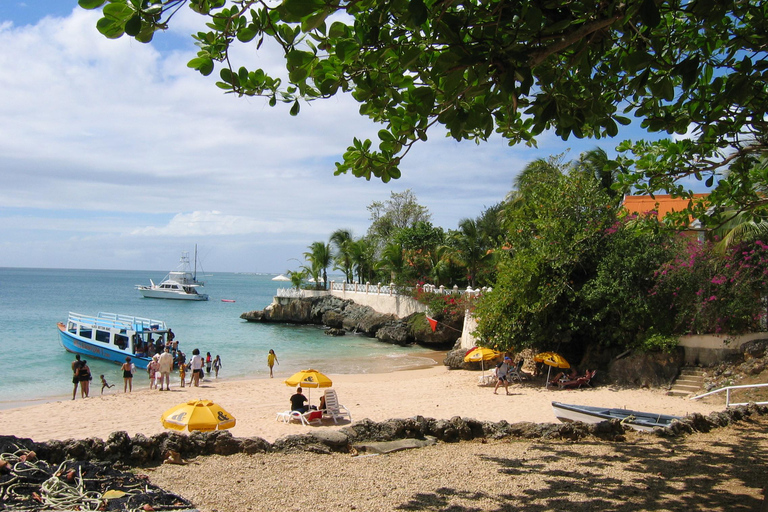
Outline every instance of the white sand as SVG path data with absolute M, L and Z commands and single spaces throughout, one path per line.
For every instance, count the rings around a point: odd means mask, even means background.
M 518 422 L 556 422 L 550 401 L 609 407 L 619 407 L 665 414 L 680 415 L 696 412 L 705 414 L 725 408 L 721 399 L 705 403 L 667 395 L 661 390 L 626 389 L 604 386 L 580 390 L 544 390 L 542 381 L 511 385 L 508 397 L 500 387 L 498 396 L 493 394 L 493 388 L 477 386 L 479 372 L 448 370 L 445 366 L 383 374 L 349 375 L 331 375 L 340 402 L 350 410 L 354 421 L 366 418 L 376 421 L 420 415 L 438 419 L 449 419 L 455 416 L 480 420 Z M 212 379 L 204 381 L 199 388 L 180 388 L 178 377 L 173 378 L 171 392 L 148 389 L 148 380 L 140 372 L 134 380 L 134 392 L 127 394 L 122 392 L 122 381 L 102 396 L 95 380 L 90 398 L 60 401 L 0 411 L 0 434 L 43 440 L 96 437 L 105 439 L 114 431 L 125 431 L 132 436 L 138 433 L 150 435 L 164 431 L 159 418 L 167 408 L 189 400 L 208 399 L 220 404 L 238 420 L 231 432 L 236 437 L 261 437 L 271 442 L 286 435 L 308 432 L 320 428 L 340 428 L 349 423 L 335 426 L 332 421 L 320 427 L 306 427 L 297 423 L 287 424 L 275 420 L 276 413 L 289 409 L 289 397 L 295 390 L 282 382 L 290 375 L 276 374 L 274 379 L 243 380 Z M 305 390 L 314 405 L 318 404 L 323 389 Z

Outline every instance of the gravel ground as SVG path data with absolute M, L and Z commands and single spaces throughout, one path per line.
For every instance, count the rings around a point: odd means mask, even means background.
M 708 433 L 669 440 L 646 434 L 630 434 L 626 442 L 610 443 L 595 440 L 576 442 L 510 441 L 468 442 L 445 444 L 378 456 L 291 454 L 268 454 L 200 457 L 183 466 L 166 465 L 146 470 L 152 483 L 186 498 L 204 512 L 267 511 L 328 511 L 351 510 L 374 511 L 408 510 L 431 511 L 594 511 L 759 511 L 763 502 L 762 487 L 768 484 L 765 462 L 768 458 L 768 418 L 762 417 Z

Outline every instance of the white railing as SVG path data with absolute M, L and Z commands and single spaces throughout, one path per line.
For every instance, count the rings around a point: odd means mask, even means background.
M 399 295 L 398 288 L 408 293 L 402 295 L 412 295 L 413 287 L 397 287 L 393 282 L 388 285 L 365 283 L 350 283 L 329 281 L 329 290 L 334 291 L 340 291 L 346 293 L 360 293 L 392 296 Z M 468 286 L 466 289 L 461 289 L 455 285 L 451 289 L 444 286 L 438 286 L 426 284 L 421 287 L 424 292 L 446 295 L 454 294 L 475 296 L 492 291 L 490 287 L 486 287 L 474 289 Z
M 750 404 L 748 403 L 731 403 L 730 400 L 731 394 L 731 390 L 736 389 L 756 388 L 763 387 L 768 387 L 768 383 L 761 384 L 744 385 L 734 386 L 730 386 L 722 388 L 690 398 L 694 400 L 698 399 L 725 391 L 726 393 L 726 407 L 735 406 L 745 406 Z M 751 402 L 757 405 L 768 405 L 768 402 Z
M 305 296 L 304 291 L 299 289 L 293 288 L 278 288 L 276 292 L 276 297 L 287 298 L 302 298 Z

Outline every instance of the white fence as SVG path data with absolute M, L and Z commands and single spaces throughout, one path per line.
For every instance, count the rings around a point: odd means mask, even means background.
M 346 293 L 361 293 L 393 296 L 398 295 L 412 296 L 413 291 L 413 287 L 399 287 L 392 283 L 388 285 L 365 283 L 350 283 L 330 281 L 329 286 L 329 291 L 338 291 Z M 443 286 L 438 286 L 426 284 L 421 287 L 424 292 L 447 295 L 451 294 L 470 295 L 476 296 L 482 293 L 491 291 L 491 288 L 482 288 L 472 289 L 470 286 L 465 289 L 460 289 L 457 285 L 450 288 Z M 400 293 L 402 291 L 407 293 Z
M 388 285 L 364 283 L 349 283 L 330 281 L 328 290 L 298 290 L 294 288 L 277 288 L 276 298 L 301 298 L 324 295 L 328 294 L 346 299 L 350 299 L 361 305 L 369 306 L 381 313 L 392 314 L 400 318 L 406 317 L 414 313 L 426 312 L 426 306 L 412 298 L 413 288 L 399 287 L 392 283 Z M 476 296 L 491 290 L 490 288 L 474 289 L 470 287 L 462 290 L 456 286 L 449 288 L 427 284 L 422 286 L 423 292 L 447 295 L 454 294 Z

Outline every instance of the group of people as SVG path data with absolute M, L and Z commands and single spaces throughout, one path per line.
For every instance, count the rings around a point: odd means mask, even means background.
M 190 361 L 186 362 L 186 355 L 178 349 L 178 343 L 173 332 L 169 328 L 166 342 L 162 341 L 162 336 L 156 341 L 143 348 L 154 347 L 148 350 L 152 352 L 159 349 L 159 353 L 154 353 L 147 367 L 147 371 L 150 382 L 150 389 L 170 390 L 170 375 L 174 368 L 178 368 L 181 388 L 187 385 L 198 387 L 200 382 L 213 371 L 215 379 L 219 377 L 219 372 L 222 367 L 222 361 L 219 355 L 214 356 L 208 351 L 205 357 L 201 356 L 199 349 L 194 349 Z M 86 361 L 78 354 L 72 364 L 73 378 L 73 401 L 80 386 L 81 395 L 84 399 L 89 396 L 90 382 L 92 378 L 91 373 Z M 132 392 L 132 382 L 136 369 L 131 357 L 127 356 L 120 369 L 124 380 L 124 392 Z M 271 378 L 273 378 L 273 366 L 279 363 L 276 353 L 271 348 L 267 357 L 267 361 Z M 105 376 L 101 375 L 102 388 L 101 392 L 114 386 L 107 383 Z M 189 382 L 186 384 L 186 376 L 190 373 Z
M 214 359 L 209 351 L 203 359 L 198 348 L 194 349 L 189 363 L 186 362 L 186 357 L 182 352 L 176 360 L 169 354 L 169 350 L 166 346 L 164 353 L 159 356 L 154 356 L 148 365 L 147 370 L 150 381 L 150 389 L 158 388 L 161 392 L 163 389 L 163 382 L 165 382 L 165 390 L 170 390 L 169 386 L 170 374 L 175 364 L 179 367 L 180 387 L 186 387 L 186 374 L 191 371 L 191 373 L 188 385 L 198 387 L 200 382 L 204 377 L 203 368 L 209 377 L 213 369 L 216 379 L 222 366 L 221 358 L 217 354 Z M 170 368 L 168 368 L 168 359 L 165 354 L 170 355 Z

